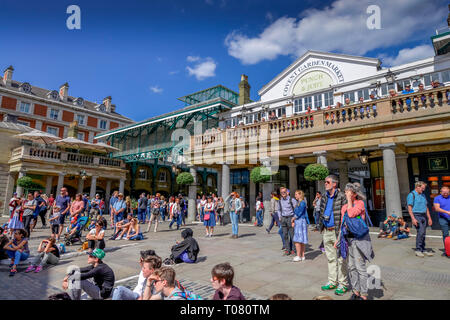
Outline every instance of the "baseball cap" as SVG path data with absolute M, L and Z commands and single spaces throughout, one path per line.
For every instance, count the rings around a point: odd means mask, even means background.
M 396 214 L 392 214 L 393 219 L 394 218 L 397 218 L 397 215 Z
M 101 260 L 105 257 L 105 253 L 102 249 L 96 248 L 96 249 L 89 253 L 90 252 L 86 253 L 91 256 L 95 257 Z

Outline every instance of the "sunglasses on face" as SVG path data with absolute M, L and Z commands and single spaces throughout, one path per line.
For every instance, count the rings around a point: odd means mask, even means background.
M 331 181 L 325 181 L 325 184 L 331 184 Z

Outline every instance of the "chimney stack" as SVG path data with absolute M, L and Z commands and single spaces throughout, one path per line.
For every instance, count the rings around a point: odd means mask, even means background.
M 68 90 L 69 86 L 67 82 L 66 81 L 59 89 L 59 95 L 61 100 L 67 102 L 68 94 Z
M 116 106 L 117 105 L 113 104 L 111 106 L 111 112 L 115 112 L 116 108 Z
M 8 68 L 4 70 L 3 82 L 5 86 L 9 86 L 11 83 L 12 78 L 14 69 L 12 66 L 9 66 Z
M 112 105 L 111 102 L 112 99 L 111 96 L 109 96 L 103 99 L 103 104 L 105 105 L 106 109 L 107 112 L 111 112 Z
M 248 76 L 243 74 L 241 76 L 241 81 L 239 84 L 239 105 L 243 105 L 250 102 L 250 88 L 251 88 L 248 82 Z

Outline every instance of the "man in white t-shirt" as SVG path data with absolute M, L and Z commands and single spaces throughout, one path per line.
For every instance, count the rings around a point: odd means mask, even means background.
M 138 282 L 136 286 L 133 291 L 123 286 L 119 286 L 113 290 L 112 300 L 142 300 L 143 294 L 146 288 L 147 284 L 147 279 L 153 274 L 155 270 L 161 267 L 162 261 L 160 257 L 156 255 L 155 250 L 149 250 L 140 252 L 141 256 L 140 260 L 141 270 L 139 275 Z M 160 299 L 161 297 L 153 290 L 151 291 L 156 294 L 154 299 Z

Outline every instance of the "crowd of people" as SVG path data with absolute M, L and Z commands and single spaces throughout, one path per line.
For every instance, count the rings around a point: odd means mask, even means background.
M 41 241 L 34 256 L 25 272 L 40 272 L 45 266 L 58 264 L 62 252 L 59 243 L 62 232 L 66 230 L 65 240 L 81 235 L 81 229 L 88 228 L 86 238 L 90 266 L 82 270 L 82 289 L 95 300 L 110 297 L 120 299 L 173 299 L 195 297 L 193 293 L 188 292 L 178 284 L 174 287 L 175 272 L 170 266 L 177 263 L 195 263 L 200 249 L 198 243 L 194 238 L 192 229 L 186 228 L 181 232 L 182 239 L 172 247 L 169 257 L 163 261 L 154 254 L 142 257 L 140 283 L 150 280 L 150 286 L 141 285 L 131 293 L 120 287 L 113 290 L 114 272 L 102 261 L 105 255 L 105 231 L 108 223 L 103 215 L 105 207 L 104 201 L 98 195 L 91 201 L 85 196 L 78 194 L 72 199 L 68 195 L 67 188 L 63 187 L 56 198 L 42 194 L 38 191 L 26 194 L 26 198 L 20 199 L 15 193 L 9 204 L 11 217 L 8 223 L 0 229 L 0 258 L 10 258 L 10 276 L 17 274 L 17 265 L 30 257 L 29 240 L 40 216 L 44 229 L 48 218 L 50 226 L 49 237 Z M 325 179 L 325 194 L 317 192 L 313 204 L 314 228 L 310 228 L 305 195 L 301 189 L 292 192 L 283 186 L 278 192 L 272 191 L 269 208 L 264 208 L 261 192 L 256 199 L 256 226 L 263 226 L 264 211 L 268 211 L 272 220 L 266 231 L 270 233 L 272 228 L 277 225 L 284 255 L 293 257 L 294 262 L 306 261 L 305 250 L 309 242 L 309 230 L 322 233 L 322 242 L 320 246 L 328 260 L 328 282 L 320 288 L 324 291 L 334 290 L 335 294 L 343 295 L 352 289 L 351 300 L 367 300 L 368 296 L 366 263 L 375 258 L 368 229 L 371 224 L 359 183 L 348 183 L 340 190 L 337 176 L 331 175 Z M 154 233 L 160 223 L 170 219 L 170 229 L 175 222 L 178 230 L 184 223 L 187 213 L 187 202 L 181 195 L 168 197 L 168 202 L 161 194 L 151 195 L 141 194 L 135 211 L 123 194 L 115 191 L 109 202 L 110 221 L 113 232 L 112 240 L 143 240 L 142 225 L 148 224 L 147 233 L 155 222 Z M 196 207 L 197 219 L 204 224 L 206 237 L 212 237 L 217 220 L 222 226 L 228 216 L 231 223 L 231 238 L 238 239 L 239 223 L 243 221 L 242 213 L 245 202 L 237 192 L 233 192 L 224 199 L 215 195 L 198 197 Z M 425 195 L 426 183 L 418 181 L 406 200 L 411 221 L 417 230 L 416 243 L 416 256 L 433 256 L 431 250 L 425 248 L 426 226 L 431 226 L 432 222 Z M 228 265 L 217 265 L 212 272 L 212 284 L 217 291 L 215 297 L 222 300 L 232 297 L 242 299 L 242 294 L 232 286 L 232 268 Z M 379 238 L 404 239 L 409 237 L 410 227 L 403 217 L 392 215 L 380 224 Z M 443 186 L 439 196 L 434 198 L 434 210 L 438 213 L 445 246 L 450 218 L 450 204 L 449 187 Z M 79 299 L 79 292 L 70 292 L 71 299 Z M 62 287 L 67 287 L 68 275 Z M 65 221 L 69 220 L 68 228 L 64 228 Z

